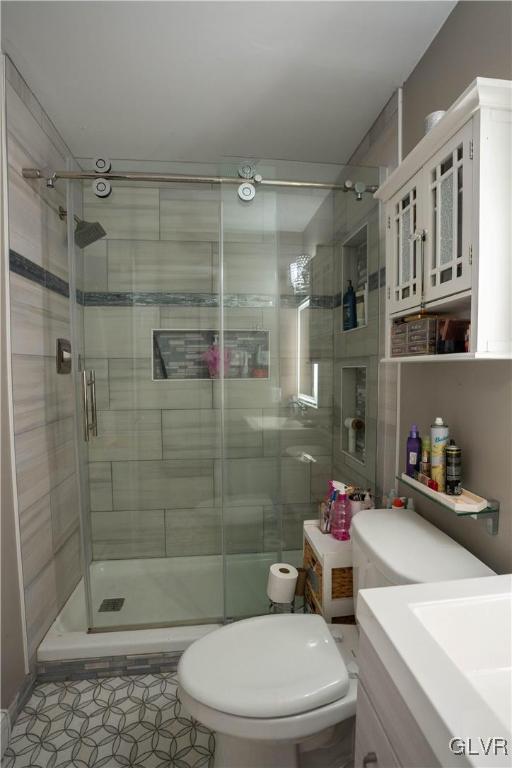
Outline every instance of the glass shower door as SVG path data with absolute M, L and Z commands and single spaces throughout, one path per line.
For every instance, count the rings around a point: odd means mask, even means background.
M 227 618 L 239 618 L 268 612 L 266 589 L 269 565 L 281 561 L 302 565 L 302 521 L 316 518 L 316 504 L 331 476 L 332 456 L 333 297 L 333 193 L 325 190 L 258 187 L 252 202 L 241 202 L 232 188 L 225 186 L 222 193 L 223 284 L 221 288 L 225 346 L 228 354 L 223 392 L 224 435 L 223 488 L 223 519 L 225 550 L 225 598 Z M 266 178 L 304 179 L 333 182 L 338 172 L 332 167 L 289 163 L 272 164 L 261 161 L 256 170 Z
M 108 199 L 96 199 L 88 183 L 83 186 L 83 218 L 101 223 L 108 235 L 83 250 L 84 286 L 83 368 L 94 372 L 98 436 L 91 434 L 88 443 L 91 629 L 100 629 L 219 621 L 224 617 L 221 511 L 216 485 L 221 449 L 221 428 L 214 373 L 209 368 L 207 353 L 217 343 L 220 332 L 219 285 L 219 187 L 118 183 Z

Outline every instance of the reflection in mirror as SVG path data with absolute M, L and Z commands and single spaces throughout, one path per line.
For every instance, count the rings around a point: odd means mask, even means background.
M 314 407 L 318 407 L 318 371 L 319 365 L 315 362 L 311 362 L 310 357 L 310 339 L 309 335 L 310 323 L 310 299 L 308 298 L 301 303 L 297 309 L 297 396 L 300 401 Z

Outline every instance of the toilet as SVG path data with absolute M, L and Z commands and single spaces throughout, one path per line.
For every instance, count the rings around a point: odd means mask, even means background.
M 313 613 L 261 616 L 232 623 L 207 635 L 194 643 L 184 652 L 178 667 L 179 692 L 183 704 L 193 717 L 216 732 L 215 768 L 294 768 L 305 765 L 320 765 L 320 761 L 308 761 L 308 752 L 322 748 L 338 736 L 335 728 L 354 717 L 356 709 L 358 629 L 351 625 L 328 625 L 322 617 Z M 355 597 L 359 589 L 495 575 L 493 571 L 449 537 L 411 510 L 363 510 L 352 521 L 352 541 Z

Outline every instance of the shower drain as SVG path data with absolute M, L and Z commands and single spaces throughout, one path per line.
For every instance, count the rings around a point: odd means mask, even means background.
M 99 612 L 117 612 L 121 610 L 125 601 L 125 598 L 108 598 L 103 600 L 99 608 Z

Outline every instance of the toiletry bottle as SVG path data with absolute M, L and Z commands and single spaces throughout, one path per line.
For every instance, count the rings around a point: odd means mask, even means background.
M 349 280 L 347 289 L 343 296 L 343 330 L 349 330 L 355 328 L 357 323 L 356 314 L 356 296 L 351 280 Z
M 413 424 L 407 441 L 407 445 L 406 449 L 407 453 L 406 460 L 406 474 L 411 477 L 414 477 L 419 467 L 421 447 L 421 442 L 417 426 Z
M 420 472 L 427 477 L 430 477 L 431 471 L 431 462 L 430 458 L 431 454 L 431 442 L 430 437 L 422 437 L 421 444 L 421 451 Z
M 363 504 L 363 509 L 373 509 L 374 507 L 374 503 L 372 498 L 370 489 L 368 489 L 364 497 Z
M 462 494 L 461 477 L 461 449 L 456 445 L 454 440 L 452 439 L 447 447 L 445 451 L 446 457 L 446 493 L 449 495 L 453 495 L 457 496 Z
M 441 417 L 437 417 L 431 427 L 431 479 L 436 482 L 438 491 L 445 492 L 445 475 L 446 457 L 445 452 L 449 436 L 449 429 Z
M 350 539 L 350 530 L 351 520 L 350 503 L 346 494 L 339 494 L 336 499 L 333 505 L 331 517 L 331 533 L 334 538 L 341 541 L 345 541 Z

